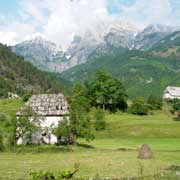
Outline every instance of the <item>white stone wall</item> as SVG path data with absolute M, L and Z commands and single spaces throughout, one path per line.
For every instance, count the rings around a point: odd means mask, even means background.
M 58 142 L 57 137 L 53 134 L 52 133 L 52 129 L 58 127 L 59 122 L 61 122 L 62 121 L 64 117 L 56 116 L 47 116 L 40 119 L 39 119 L 38 123 L 34 123 L 40 127 L 39 131 L 38 131 L 32 135 L 32 143 L 37 144 L 45 143 L 46 144 L 56 144 Z M 26 144 L 27 142 L 27 140 L 22 138 L 19 138 L 17 142 L 18 145 L 22 144 Z M 28 119 L 32 122 L 33 122 L 33 119 L 31 118 Z
M 48 117 L 44 117 L 41 121 L 41 125 L 39 125 L 43 128 L 52 128 L 50 127 L 54 128 L 58 126 L 59 122 L 63 120 L 63 117 L 57 116 L 46 116 Z

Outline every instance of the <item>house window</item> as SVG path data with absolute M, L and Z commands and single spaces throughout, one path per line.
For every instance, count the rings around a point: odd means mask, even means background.
M 59 110 L 59 106 L 56 106 L 56 110 Z
M 47 134 L 46 133 L 42 133 L 42 135 L 44 138 Z

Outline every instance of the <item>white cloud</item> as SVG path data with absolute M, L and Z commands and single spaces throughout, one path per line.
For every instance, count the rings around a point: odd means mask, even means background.
M 108 13 L 106 7 L 106 1 L 104 0 L 73 0 L 62 0 L 60 1 L 56 0 L 51 3 L 50 1 L 48 5 L 51 9 L 51 13 L 49 17 L 48 22 L 44 27 L 44 33 L 47 38 L 51 39 L 57 43 L 61 44 L 65 47 L 67 47 L 69 43 L 72 39 L 73 35 L 78 34 L 82 34 L 89 29 L 93 29 L 93 25 L 94 27 L 97 21 L 98 22 L 106 19 L 109 18 Z
M 119 8 L 120 14 L 123 19 L 133 21 L 143 26 L 150 24 L 158 23 L 160 24 L 173 25 L 177 24 L 177 21 L 176 21 L 179 17 L 174 16 L 173 13 L 172 4 L 172 0 L 136 0 L 134 4 L 128 5 L 128 6 L 121 3 L 117 3 L 116 1 L 116 5 L 120 7 L 117 8 Z M 177 9 L 179 8 L 177 7 L 176 7 Z
M 11 45 L 15 44 L 17 41 L 17 37 L 18 35 L 14 32 L 9 32 L 1 30 L 0 31 L 0 37 L 1 43 Z
M 0 26 L 0 37 L 1 43 L 8 44 L 8 45 L 12 45 L 16 44 L 16 43 L 26 39 L 30 36 L 32 36 L 35 32 L 36 31 L 34 27 L 30 24 L 15 22 L 11 23 L 10 23 L 5 26 Z
M 14 18 L 14 22 L 6 20 L 6 24 L 3 24 L 0 28 L 0 36 L 1 42 L 8 43 L 13 43 L 28 39 L 38 34 L 42 35 L 48 39 L 58 44 L 60 44 L 65 48 L 68 46 L 72 39 L 73 35 L 78 34 L 84 34 L 87 30 L 96 31 L 95 27 L 97 28 L 99 22 L 104 22 L 108 23 L 115 20 L 124 20 L 136 23 L 141 27 L 153 23 L 170 24 L 172 25 L 180 23 L 180 13 L 177 11 L 180 7 L 179 0 L 135 0 L 134 3 L 126 4 L 126 5 L 118 0 L 37 0 L 19 0 L 19 9 L 16 10 L 19 12 L 20 19 Z M 113 14 L 109 13 L 107 6 L 115 5 L 114 6 L 119 9 L 119 13 Z M 174 11 L 172 4 L 176 6 L 174 7 L 176 11 Z M 4 18 L 4 16 L 0 16 L 0 19 Z
M 18 11 L 21 19 L 17 24 L 9 22 L 5 27 L 7 33 L 13 31 L 18 37 L 11 39 L 14 43 L 14 39 L 23 40 L 39 32 L 39 33 L 43 34 L 46 38 L 63 46 L 63 48 L 66 48 L 72 40 L 73 35 L 77 34 L 81 34 L 85 33 L 89 29 L 93 29 L 93 27 L 97 22 L 107 20 L 109 17 L 107 9 L 107 1 L 105 0 L 51 0 L 19 0 L 19 7 L 20 7 Z

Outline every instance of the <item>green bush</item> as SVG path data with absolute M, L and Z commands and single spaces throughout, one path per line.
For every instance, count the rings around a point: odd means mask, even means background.
M 74 166 L 74 170 L 69 170 L 59 171 L 59 172 L 55 174 L 49 171 L 44 171 L 34 172 L 30 173 L 30 179 L 28 180 L 61 180 L 74 179 L 74 175 L 79 171 L 79 163 L 75 163 Z
M 172 102 L 172 107 L 174 112 L 180 112 L 180 99 L 173 99 Z
M 26 102 L 27 102 L 32 95 L 32 93 L 26 93 L 28 94 L 24 94 L 22 98 L 23 101 Z
M 59 123 L 57 128 L 54 129 L 53 132 L 57 137 L 58 139 L 58 144 L 66 145 L 75 144 L 76 142 L 76 140 L 72 133 L 71 128 L 71 127 L 68 120 L 65 117 L 64 120 Z
M 96 109 L 93 116 L 94 120 L 94 125 L 96 130 L 98 131 L 105 130 L 106 126 L 105 115 L 104 111 L 101 109 Z
M 5 123 L 6 123 L 7 119 L 5 115 L 1 113 L 0 114 L 0 123 L 1 125 Z
M 157 110 L 161 110 L 163 105 L 162 98 L 162 97 L 154 95 L 150 95 L 147 101 L 147 104 L 153 107 L 153 108 Z
M 1 131 L 0 134 L 0 150 L 1 152 L 4 148 L 3 141 L 3 137 Z
M 148 115 L 149 110 L 148 107 L 143 100 L 137 100 L 139 99 L 135 100 L 134 100 L 133 104 L 131 106 L 129 112 L 130 110 L 130 113 L 137 115 Z
M 55 178 L 53 174 L 54 173 L 52 173 L 48 171 L 41 171 L 37 172 L 34 172 L 30 173 L 31 179 L 29 180 L 39 180 L 43 179 L 50 180 L 55 180 Z

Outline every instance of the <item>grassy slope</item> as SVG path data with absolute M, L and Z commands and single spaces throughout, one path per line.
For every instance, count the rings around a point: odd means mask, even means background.
M 6 116 L 10 118 L 11 117 L 15 116 L 16 112 L 24 105 L 24 102 L 20 99 L 0 99 L 0 113 L 2 113 L 6 115 Z
M 180 138 L 180 122 L 172 120 L 172 116 L 169 112 L 164 110 L 163 112 L 164 113 L 156 111 L 153 115 L 145 116 L 136 116 L 128 114 L 117 114 L 107 115 L 107 119 L 108 124 L 107 126 L 107 130 L 98 134 L 99 137 L 102 138 L 113 137 L 111 138 L 122 137 L 135 137 L 140 138 L 144 137 L 151 138 Z
M 96 176 L 97 172 L 102 177 L 138 176 L 140 165 L 144 166 L 144 174 L 152 174 L 166 168 L 171 165 L 180 163 L 180 122 L 174 121 L 172 117 L 167 110 L 161 112 L 157 112 L 153 115 L 139 117 L 132 115 L 119 113 L 115 114 L 107 114 L 106 117 L 108 124 L 107 130 L 96 134 L 96 138 L 93 142 L 89 143 L 90 147 L 83 146 L 73 147 L 70 151 L 63 147 L 51 147 L 47 146 L 33 147 L 26 148 L 24 152 L 22 148 L 13 153 L 9 152 L 0 153 L 0 176 L 3 179 L 8 179 L 10 177 L 15 179 L 22 178 L 27 175 L 31 171 L 40 169 L 49 170 L 56 172 L 65 168 L 73 167 L 74 162 L 80 162 L 81 165 L 79 175 L 87 176 Z M 5 112 L 8 116 L 12 116 L 24 103 L 19 100 L 0 100 L 0 112 Z M 147 143 L 151 145 L 155 154 L 155 159 L 145 161 L 137 159 L 137 153 L 136 149 L 143 143 Z M 129 151 L 121 151 L 120 148 L 127 148 L 132 149 Z M 80 140 L 81 143 L 86 143 L 82 140 Z

